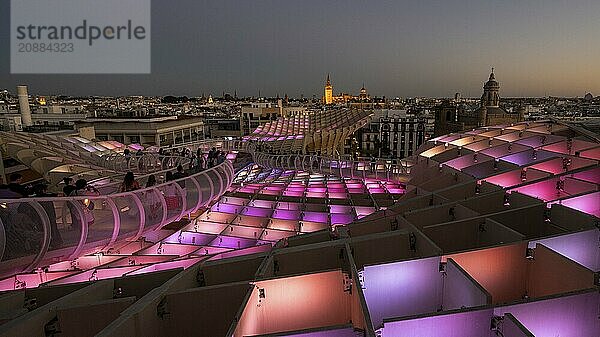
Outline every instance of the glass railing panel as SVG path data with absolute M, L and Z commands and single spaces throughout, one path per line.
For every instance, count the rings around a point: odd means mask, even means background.
M 154 188 L 142 189 L 144 190 L 133 192 L 141 202 L 144 208 L 144 230 L 149 230 L 153 229 L 158 228 L 162 225 L 163 218 L 166 219 L 165 206 L 166 206 L 164 200 L 162 193 L 158 189 Z
M 117 208 L 120 224 L 118 237 L 119 239 L 130 238 L 138 233 L 143 220 L 146 217 L 142 217 L 141 210 L 142 206 L 140 201 L 134 193 L 129 193 L 116 195 L 111 197 Z
M 2 257 L 2 267 L 0 271 L 4 274 L 20 272 L 32 267 L 40 259 L 47 248 L 49 237 L 46 226 L 48 225 L 44 209 L 36 201 L 26 200 L 21 200 L 17 201 L 9 201 L 0 203 L 0 216 L 4 229 L 4 251 Z
M 68 198 L 71 200 L 67 202 L 67 206 L 73 227 L 87 229 L 86 243 L 84 249 L 86 252 L 97 247 L 102 247 L 110 243 L 116 233 L 115 229 L 117 225 L 118 216 L 116 207 L 112 201 L 106 197 L 102 196 L 90 196 L 86 197 Z
M 178 220 L 180 217 L 184 206 L 183 201 L 184 203 L 183 191 L 177 182 L 172 182 L 160 185 L 157 188 L 161 193 L 166 203 L 167 209 L 167 217 L 165 223 L 169 223 Z

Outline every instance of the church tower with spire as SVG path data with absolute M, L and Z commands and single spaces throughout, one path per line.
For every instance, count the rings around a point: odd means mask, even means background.
M 324 104 L 332 104 L 333 102 L 333 87 L 332 87 L 329 74 L 327 76 L 326 83 L 324 89 L 324 95 L 323 100 Z
M 484 90 L 483 94 L 481 98 L 481 107 L 492 107 L 496 108 L 499 107 L 499 83 L 495 80 L 494 69 L 493 67 L 488 80 L 485 84 L 483 88 Z

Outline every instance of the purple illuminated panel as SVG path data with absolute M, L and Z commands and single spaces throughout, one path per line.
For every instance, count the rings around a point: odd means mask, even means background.
M 580 180 L 591 182 L 598 184 L 600 184 L 600 167 L 576 173 L 573 174 L 573 177 Z
M 516 141 L 516 143 L 525 145 L 534 148 L 543 146 L 549 144 L 555 143 L 565 139 L 564 138 L 564 137 L 557 136 L 549 134 L 542 134 L 544 135 L 540 135 L 527 138 Z
M 236 249 L 247 248 L 254 245 L 257 240 L 242 238 L 235 237 L 229 236 L 221 235 L 214 240 L 210 245 L 214 247 L 220 247 Z
M 331 217 L 331 224 L 341 224 L 345 225 L 350 223 L 354 221 L 355 219 L 354 215 L 350 214 L 332 214 Z
M 412 261 L 400 262 L 374 266 L 365 266 L 364 271 L 364 294 L 373 324 L 376 328 L 380 326 L 385 318 L 389 318 L 434 312 L 440 307 L 443 283 L 439 269 L 440 257 L 433 257 Z
M 530 164 L 541 161 L 551 158 L 557 157 L 557 154 L 552 152 L 546 151 L 540 150 L 542 151 L 531 150 L 527 150 L 529 151 L 525 151 L 511 155 L 506 156 L 501 158 L 501 160 L 521 166 L 529 165 Z
M 242 214 L 251 216 L 260 217 L 269 217 L 272 213 L 273 212 L 271 209 L 254 207 L 246 207 L 242 213 Z
M 595 272 L 600 272 L 600 249 L 598 249 L 598 242 L 600 242 L 600 230 L 596 229 L 591 230 L 554 237 L 530 242 L 529 247 L 533 249 L 538 242 L 563 255 Z
M 308 212 L 304 212 L 303 221 L 317 222 L 324 223 L 328 223 L 328 215 L 327 213 L 319 212 L 310 212 L 306 211 Z
M 300 212 L 294 210 L 276 209 L 273 214 L 273 218 L 277 219 L 290 220 L 298 220 L 300 217 Z
M 471 279 L 467 273 L 461 269 L 459 265 L 451 259 L 448 258 L 446 266 L 446 274 L 443 287 L 444 287 L 442 302 L 443 310 L 449 310 L 486 305 L 491 303 L 491 296 L 481 286 Z
M 282 191 L 280 190 L 270 190 L 264 189 L 259 192 L 260 194 L 271 195 L 277 196 L 282 194 Z
M 191 253 L 197 250 L 198 246 L 194 245 L 171 243 L 164 243 L 160 242 L 155 244 L 152 246 L 140 251 L 139 254 L 157 254 L 172 255 L 183 256 Z
M 490 323 L 493 313 L 493 309 L 487 309 L 451 314 L 445 314 L 429 317 L 419 318 L 408 320 L 389 322 L 385 322 L 382 337 L 485 337 L 490 336 Z
M 298 197 L 302 197 L 304 194 L 304 192 L 296 191 L 291 191 L 287 190 L 283 192 L 284 197 L 285 196 Z
M 537 337 L 553 337 L 557 336 L 584 337 L 598 336 L 598 332 L 600 332 L 600 321 L 598 318 L 598 310 L 600 303 L 600 294 L 596 291 L 575 295 L 568 296 L 503 307 L 495 308 L 494 311 L 496 315 L 503 315 L 510 312 L 517 319 L 530 331 Z
M 507 168 L 506 166 L 511 164 L 500 163 L 496 164 L 493 160 L 488 160 L 490 161 L 480 162 L 471 166 L 466 167 L 462 169 L 462 172 L 472 176 L 478 179 L 484 178 L 497 173 L 501 171 L 505 171 Z
M 222 203 L 216 203 L 216 204 L 212 206 L 211 210 L 214 212 L 221 212 L 225 213 L 234 214 L 238 213 L 242 208 L 243 210 L 243 206 L 239 205 L 228 204 Z
M 179 243 L 195 245 L 205 245 L 212 241 L 216 237 L 217 236 L 213 234 L 209 234 L 192 232 L 182 231 L 184 232 L 177 232 L 172 235 L 163 241 L 166 243 Z

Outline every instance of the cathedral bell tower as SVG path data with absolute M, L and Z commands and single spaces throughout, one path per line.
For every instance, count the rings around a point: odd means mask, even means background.
M 333 87 L 332 87 L 330 79 L 329 74 L 327 76 L 326 83 L 324 89 L 324 95 L 323 100 L 324 104 L 332 104 L 333 102 Z

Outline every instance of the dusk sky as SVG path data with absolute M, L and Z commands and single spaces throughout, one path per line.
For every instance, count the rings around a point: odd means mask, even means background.
M 500 95 L 504 97 L 557 95 L 583 96 L 587 91 L 600 96 L 600 0 L 514 0 L 492 1 L 479 0 L 417 1 L 326 1 L 319 0 L 285 1 L 248 1 L 152 0 L 152 75 L 10 75 L 9 44 L 9 0 L 2 0 L 0 8 L 0 87 L 14 92 L 16 84 L 28 84 L 32 94 L 104 95 L 162 95 L 169 94 L 195 96 L 237 91 L 238 96 L 256 96 L 260 88 L 262 95 L 321 96 L 326 73 L 331 73 L 335 93 L 342 91 L 356 94 L 364 82 L 370 94 L 390 97 L 427 96 L 450 96 L 459 91 L 465 96 L 480 96 L 491 67 L 495 67 L 496 77 L 501 85 Z

